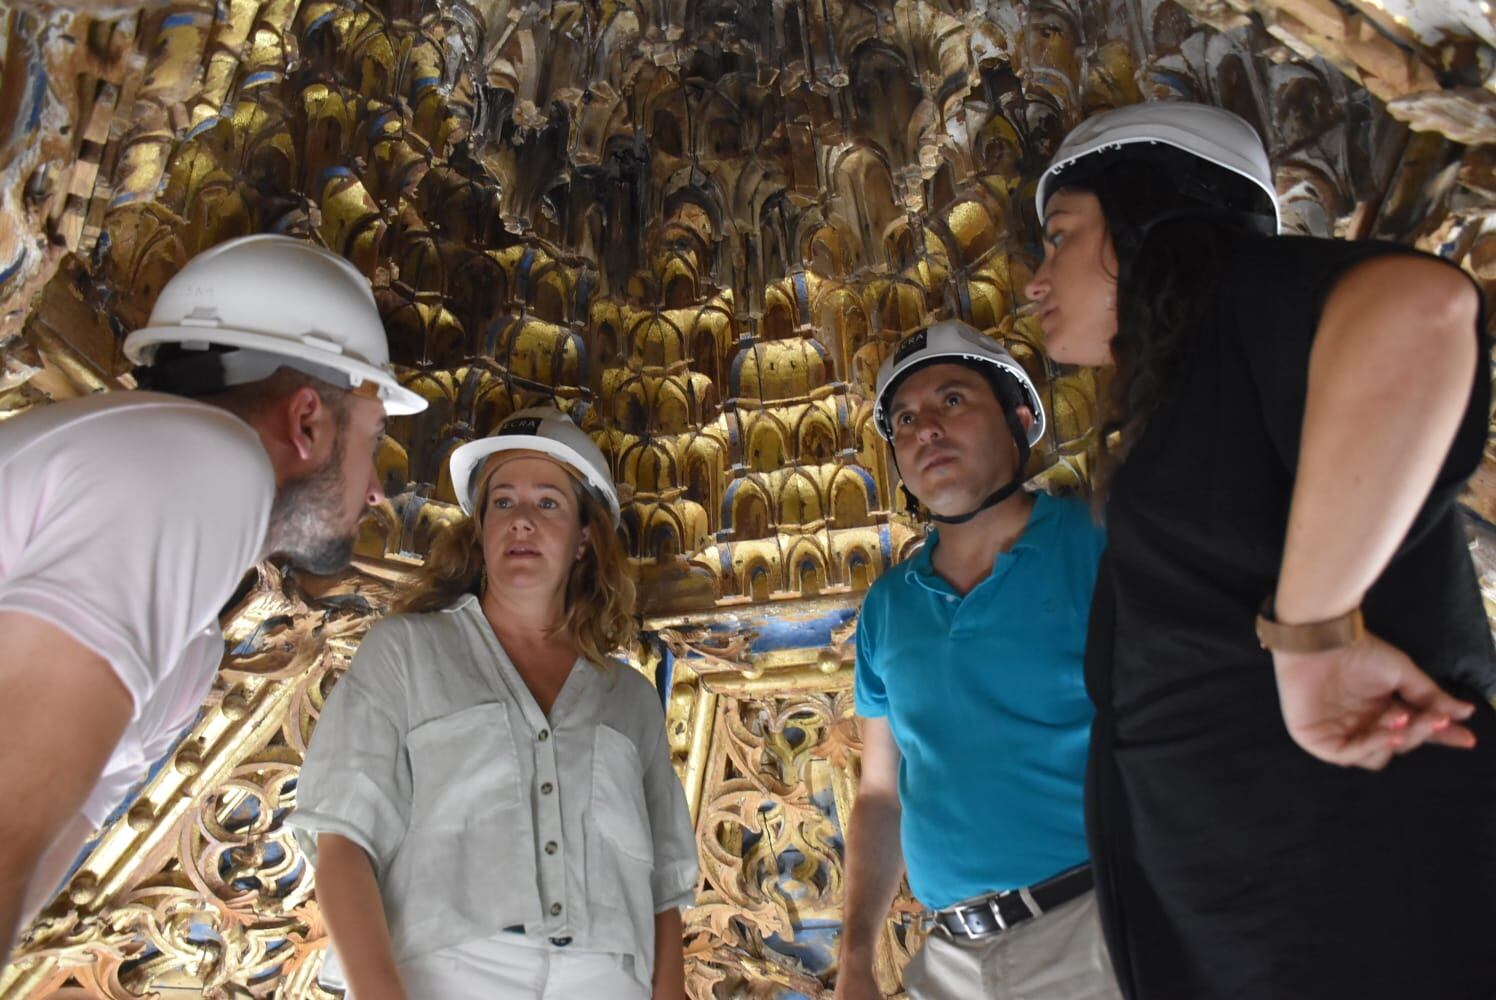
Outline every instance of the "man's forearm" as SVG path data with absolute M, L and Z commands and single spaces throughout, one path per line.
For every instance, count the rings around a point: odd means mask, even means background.
M 70 831 L 78 827 L 80 812 L 131 717 L 133 699 L 103 659 L 58 626 L 25 613 L 0 611 L 0 711 L 0 801 L 26 804 L 0 813 L 0 964 L 6 963 L 20 926 L 57 886 L 48 883 L 61 878 L 53 851 L 62 837 L 64 853 L 82 844 Z M 56 738 L 59 719 L 70 722 L 66 739 Z M 54 861 L 45 874 L 36 870 L 51 857 Z
M 357 1000 L 403 1000 L 405 994 L 398 975 L 382 900 L 372 864 L 362 848 L 346 838 L 333 834 L 323 834 L 318 837 L 318 858 L 316 878 L 317 897 L 346 974 L 349 990 Z
M 854 804 L 846 850 L 845 887 L 842 948 L 844 952 L 872 952 L 885 923 L 904 871 L 900 834 L 901 811 L 897 800 L 879 796 L 861 795 Z

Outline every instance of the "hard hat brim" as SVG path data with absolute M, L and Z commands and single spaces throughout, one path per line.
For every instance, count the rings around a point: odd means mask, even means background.
M 1057 160 L 1048 166 L 1040 177 L 1035 194 L 1035 205 L 1040 225 L 1044 223 L 1046 202 L 1053 193 L 1058 175 L 1074 164 L 1099 153 L 1131 145 L 1154 143 L 1171 147 L 1243 178 L 1261 190 L 1272 207 L 1275 231 L 1282 231 L 1282 217 L 1275 190 L 1248 169 L 1246 164 L 1231 162 L 1224 156 L 1214 155 L 1200 148 L 1200 143 L 1189 143 L 1190 135 L 1155 124 L 1147 126 L 1133 126 L 1087 144 L 1061 160 Z
M 379 398 L 389 416 L 411 415 L 425 410 L 428 404 L 424 398 L 401 385 L 393 373 L 357 358 L 284 338 L 216 326 L 155 326 L 138 329 L 127 337 L 123 346 L 126 357 L 134 364 L 148 363 L 150 348 L 166 343 L 201 343 L 227 347 L 246 348 L 297 359 L 342 372 L 357 379 L 377 385 Z
M 576 450 L 565 444 L 539 435 L 516 435 L 483 437 L 460 446 L 449 457 L 449 470 L 453 488 L 461 508 L 468 515 L 473 515 L 472 476 L 489 457 L 507 451 L 531 451 L 543 453 L 565 467 L 605 500 L 615 527 L 621 519 L 621 510 L 616 488 L 612 483 L 600 484 L 588 463 Z
M 1026 435 L 1030 448 L 1037 447 L 1046 430 L 1046 415 L 1037 391 L 1026 371 L 1020 366 L 972 351 L 931 349 L 912 355 L 889 371 L 884 389 L 875 402 L 874 422 L 877 433 L 891 443 L 892 438 L 885 430 L 888 408 L 892 401 L 891 396 L 900 383 L 901 377 L 916 369 L 935 364 L 967 360 L 990 366 L 1005 372 L 1017 380 L 1029 402 L 1034 419 Z

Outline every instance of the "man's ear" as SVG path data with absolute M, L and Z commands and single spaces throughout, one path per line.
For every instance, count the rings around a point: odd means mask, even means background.
M 304 385 L 298 387 L 284 397 L 280 405 L 285 424 L 285 441 L 303 463 L 312 460 L 323 445 L 324 436 L 334 432 L 327 409 L 316 390 Z
M 1021 425 L 1026 432 L 1031 429 L 1035 421 L 1033 412 L 1029 406 L 1025 405 L 1019 405 L 1015 409 Z

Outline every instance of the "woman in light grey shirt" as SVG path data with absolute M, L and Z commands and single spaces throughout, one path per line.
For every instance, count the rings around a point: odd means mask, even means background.
M 534 408 L 508 417 L 493 435 L 457 449 L 450 460 L 453 484 L 474 528 L 458 549 L 432 552 L 421 592 L 407 604 L 434 612 L 396 615 L 373 627 L 321 715 L 303 767 L 292 825 L 317 867 L 317 892 L 352 995 L 358 1000 L 445 1000 L 455 998 L 606 1000 L 685 1000 L 680 907 L 692 899 L 697 877 L 696 848 L 684 796 L 670 764 L 660 697 L 646 678 L 606 657 L 633 637 L 633 590 L 617 531 L 619 504 L 604 458 L 586 434 L 555 408 Z

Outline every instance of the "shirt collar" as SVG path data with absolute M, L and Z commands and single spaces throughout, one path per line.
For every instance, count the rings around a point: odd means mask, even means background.
M 1049 494 L 1036 490 L 1032 495 L 1034 502 L 1023 531 L 1007 553 L 999 553 L 993 569 L 1004 555 L 1012 555 L 1023 550 L 1038 550 L 1047 546 L 1059 508 Z M 907 581 L 930 587 L 938 581 L 941 588 L 946 587 L 943 580 L 933 569 L 933 553 L 939 541 L 939 528 L 932 528 L 922 545 L 908 561 L 905 576 Z

